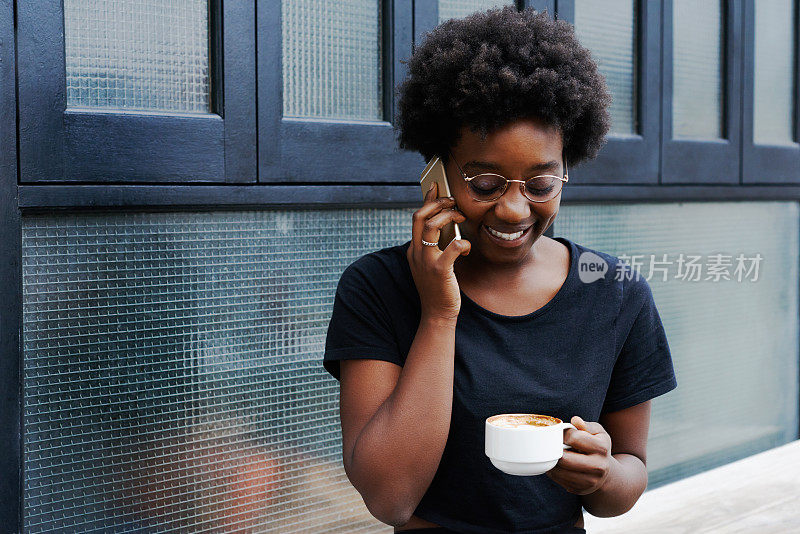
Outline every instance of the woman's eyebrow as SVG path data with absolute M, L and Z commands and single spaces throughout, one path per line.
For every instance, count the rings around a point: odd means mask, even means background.
M 559 162 L 554 160 L 552 161 L 534 164 L 528 168 L 526 172 L 535 172 L 545 170 L 553 170 L 559 168 Z M 477 160 L 470 160 L 463 167 L 477 167 L 496 171 L 500 170 L 500 166 L 490 162 L 485 162 Z

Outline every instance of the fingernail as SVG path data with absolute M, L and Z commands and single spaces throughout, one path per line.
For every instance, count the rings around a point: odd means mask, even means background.
M 429 188 L 428 193 L 429 193 L 433 190 L 435 183 L 432 183 Z

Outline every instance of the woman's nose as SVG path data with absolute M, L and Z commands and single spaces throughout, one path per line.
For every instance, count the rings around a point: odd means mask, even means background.
M 509 183 L 506 190 L 503 194 L 496 202 L 495 207 L 495 211 L 498 217 L 506 221 L 517 221 L 524 220 L 530 217 L 531 211 L 530 201 L 522 192 L 517 182 Z

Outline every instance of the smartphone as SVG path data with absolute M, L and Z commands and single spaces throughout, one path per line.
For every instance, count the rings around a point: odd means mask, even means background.
M 438 157 L 434 157 L 426 166 L 421 175 L 420 183 L 424 199 L 432 183 L 435 182 L 438 184 L 438 197 L 449 197 L 451 195 L 445 172 L 444 166 Z M 461 234 L 457 223 L 450 221 L 440 231 L 440 235 L 438 243 L 438 247 L 443 251 L 453 239 L 461 239 Z

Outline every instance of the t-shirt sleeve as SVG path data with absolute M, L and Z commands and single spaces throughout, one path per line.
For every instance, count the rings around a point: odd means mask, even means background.
M 677 385 L 670 351 L 665 331 L 655 304 L 650 286 L 644 277 L 636 275 L 626 289 L 631 292 L 628 298 L 623 298 L 624 305 L 639 310 L 626 337 L 613 369 L 610 382 L 602 410 L 603 413 L 621 410 L 646 401 L 675 389 Z
M 332 313 L 327 332 L 323 364 L 324 368 L 336 379 L 340 380 L 340 360 L 351 359 L 377 359 L 391 362 L 401 366 L 405 363 L 398 349 L 389 314 L 384 304 L 391 295 L 379 295 L 379 286 L 385 292 L 390 291 L 392 284 L 380 279 L 386 275 L 378 267 L 363 259 L 350 265 L 343 273 L 339 281 L 335 295 Z

